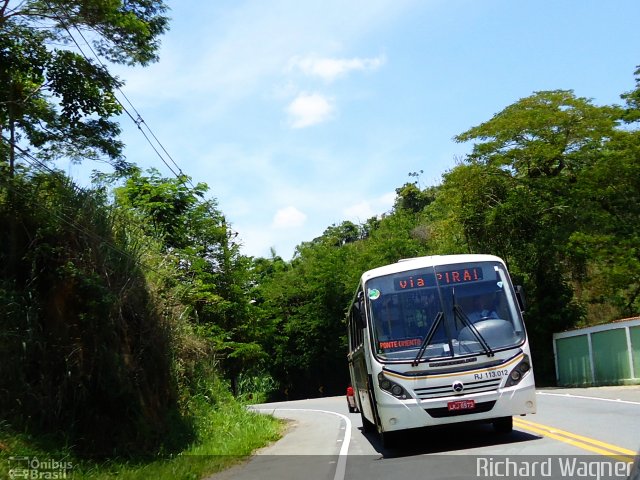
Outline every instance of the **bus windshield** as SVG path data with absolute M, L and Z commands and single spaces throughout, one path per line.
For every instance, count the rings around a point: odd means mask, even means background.
M 460 264 L 441 265 L 415 270 L 411 270 L 373 278 L 366 282 L 365 287 L 376 355 L 382 360 L 399 361 L 417 361 L 438 358 L 486 354 L 491 356 L 494 351 L 518 346 L 524 342 L 525 331 L 509 278 L 502 264 L 495 262 L 476 262 Z

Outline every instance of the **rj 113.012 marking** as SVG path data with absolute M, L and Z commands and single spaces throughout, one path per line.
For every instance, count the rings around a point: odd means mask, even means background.
M 508 375 L 509 371 L 505 369 L 501 370 L 494 370 L 477 373 L 474 374 L 474 380 L 479 380 L 497 378 L 501 377 L 506 376 Z

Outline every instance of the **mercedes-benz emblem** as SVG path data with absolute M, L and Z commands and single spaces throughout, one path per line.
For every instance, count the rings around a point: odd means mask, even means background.
M 458 393 L 463 391 L 464 389 L 464 385 L 462 382 L 458 381 L 457 381 L 452 384 L 452 386 L 453 390 Z

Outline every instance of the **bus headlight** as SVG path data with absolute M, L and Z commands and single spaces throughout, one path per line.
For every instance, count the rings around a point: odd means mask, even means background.
M 394 385 L 393 385 L 391 389 L 391 393 L 395 396 L 400 397 L 403 393 L 403 388 L 396 384 Z
M 378 380 L 380 388 L 385 391 L 389 393 L 395 397 L 401 399 L 407 399 L 411 397 L 404 388 L 400 385 L 390 380 L 384 376 L 383 372 L 378 373 Z
M 510 387 L 518 384 L 525 375 L 531 368 L 529 358 L 526 354 L 523 359 L 510 373 L 506 383 L 504 387 Z
M 383 377 L 380 380 L 380 386 L 383 390 L 390 391 L 393 385 L 392 382 L 387 379 Z

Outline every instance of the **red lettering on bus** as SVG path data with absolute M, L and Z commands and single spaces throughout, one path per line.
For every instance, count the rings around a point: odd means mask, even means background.
M 386 341 L 379 341 L 379 347 L 384 350 L 397 348 L 417 346 L 420 346 L 422 342 L 422 338 L 415 338 L 411 339 L 394 340 Z

